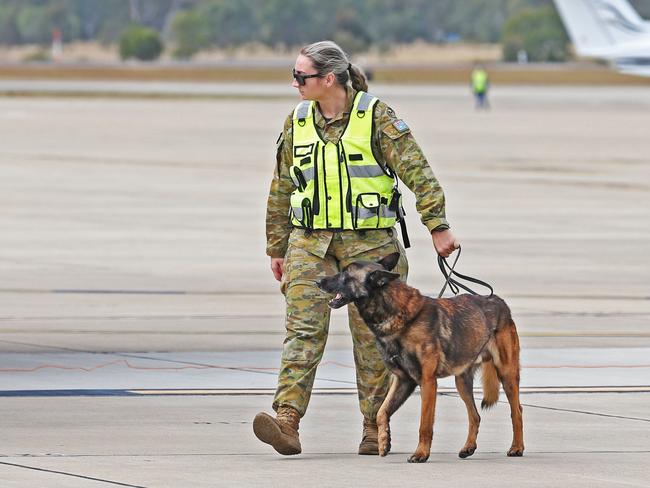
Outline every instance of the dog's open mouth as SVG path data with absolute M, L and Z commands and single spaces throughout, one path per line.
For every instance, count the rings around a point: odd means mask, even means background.
M 350 302 L 349 301 L 343 294 L 341 294 L 343 293 L 337 292 L 336 296 L 328 302 L 328 304 L 330 308 L 337 309 Z

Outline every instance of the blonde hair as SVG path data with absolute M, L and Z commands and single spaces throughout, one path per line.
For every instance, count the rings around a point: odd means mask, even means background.
M 323 76 L 331 72 L 335 75 L 337 82 L 341 85 L 345 87 L 349 80 L 351 87 L 358 91 L 367 91 L 368 87 L 367 80 L 362 70 L 358 67 L 350 63 L 348 56 L 339 45 L 332 41 L 326 40 L 313 43 L 305 46 L 300 50 L 300 54 L 310 58 L 318 74 Z

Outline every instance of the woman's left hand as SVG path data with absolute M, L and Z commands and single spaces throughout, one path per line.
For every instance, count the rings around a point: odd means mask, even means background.
M 276 280 L 281 282 L 284 272 L 284 258 L 271 258 L 271 269 Z
M 447 257 L 453 253 L 460 245 L 449 228 L 444 230 L 436 231 L 432 231 L 432 238 L 434 247 L 437 253 L 443 257 Z

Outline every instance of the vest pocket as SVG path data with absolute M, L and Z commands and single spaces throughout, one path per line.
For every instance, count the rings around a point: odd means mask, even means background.
M 377 228 L 379 225 L 380 197 L 380 193 L 362 193 L 357 196 L 355 209 L 354 210 L 354 227 L 358 229 L 371 228 Z
M 313 222 L 314 216 L 311 201 L 307 198 L 300 195 L 291 195 L 291 214 L 294 220 L 299 222 L 301 228 L 313 228 Z
M 296 166 L 292 166 L 292 173 L 293 178 L 292 179 L 300 192 L 304 192 L 307 186 L 307 182 L 303 173 L 301 169 Z
M 294 149 L 294 157 L 299 158 L 303 158 L 307 156 L 311 155 L 314 145 L 312 142 L 311 144 L 299 145 L 295 145 L 293 149 Z

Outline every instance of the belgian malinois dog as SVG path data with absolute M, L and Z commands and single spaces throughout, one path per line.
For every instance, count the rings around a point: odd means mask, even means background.
M 377 415 L 379 455 L 384 457 L 391 449 L 389 419 L 419 384 L 421 392 L 421 413 L 418 445 L 408 462 L 425 462 L 430 454 L 437 389 L 437 379 L 454 375 L 456 387 L 467 408 L 469 420 L 469 433 L 465 444 L 458 454 L 463 459 L 475 453 L 480 417 L 473 398 L 473 380 L 476 369 L 482 367 L 483 399 L 482 408 L 487 408 L 497 403 L 501 382 L 510 404 L 513 433 L 513 440 L 507 456 L 522 456 L 524 451 L 522 409 L 519 399 L 520 368 L 518 335 L 508 305 L 498 296 L 485 297 L 465 294 L 451 298 L 433 299 L 425 296 L 399 279 L 399 274 L 391 272 L 397 263 L 400 253 L 393 253 L 376 263 L 359 261 L 351 264 L 338 274 L 319 280 L 318 285 L 323 291 L 337 295 L 328 303 L 331 308 L 339 308 L 351 302 L 355 304 L 365 322 L 374 334 L 385 364 L 394 375 L 389 391 Z

